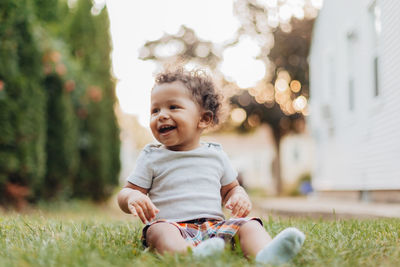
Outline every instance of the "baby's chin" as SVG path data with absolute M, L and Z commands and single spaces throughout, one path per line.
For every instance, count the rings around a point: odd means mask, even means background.
M 180 145 L 181 144 L 177 144 L 172 142 L 161 142 L 159 141 L 164 147 L 170 150 L 178 150 L 178 149 Z

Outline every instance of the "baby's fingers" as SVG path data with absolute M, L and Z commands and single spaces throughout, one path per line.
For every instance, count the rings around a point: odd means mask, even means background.
M 234 195 L 230 198 L 229 198 L 225 206 L 226 208 L 231 210 L 233 214 L 235 208 L 238 204 L 240 199 L 238 196 Z
M 133 216 L 138 216 L 138 215 L 135 208 L 132 204 L 129 204 L 128 207 L 129 210 Z
M 245 217 L 251 212 L 252 208 L 252 204 L 250 204 L 252 203 L 248 204 L 245 211 L 243 215 L 243 217 Z
M 249 206 L 250 207 L 248 204 L 243 204 L 239 209 L 237 215 L 237 217 L 245 217 L 249 214 L 250 210 Z
M 144 224 L 148 223 L 147 222 L 147 220 L 143 210 L 138 204 L 134 204 L 134 206 L 136 210 L 136 212 L 139 217 Z
M 148 216 L 147 218 L 149 221 L 154 219 L 156 215 L 159 211 L 151 201 L 147 201 L 146 204 L 146 206 L 148 213 L 149 218 Z
M 239 203 L 235 203 L 233 206 L 232 210 L 231 212 L 234 217 L 238 217 L 238 214 L 241 208 L 240 204 Z
M 229 199 L 225 205 L 225 208 L 232 210 L 233 207 L 231 199 Z

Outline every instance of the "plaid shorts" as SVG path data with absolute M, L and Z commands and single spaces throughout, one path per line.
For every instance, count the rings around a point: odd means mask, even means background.
M 159 223 L 168 223 L 173 225 L 177 227 L 181 234 L 183 238 L 194 246 L 196 246 L 205 240 L 211 238 L 216 237 L 223 238 L 227 242 L 234 242 L 233 237 L 235 236 L 241 225 L 251 220 L 257 220 L 262 226 L 263 224 L 260 218 L 254 217 L 249 217 L 247 218 L 232 218 L 228 220 L 222 220 L 210 219 L 204 218 L 181 222 L 176 222 L 165 220 L 158 220 L 150 223 L 145 226 L 142 232 L 142 242 L 145 247 L 147 247 L 146 237 L 146 233 L 149 227 L 154 224 Z

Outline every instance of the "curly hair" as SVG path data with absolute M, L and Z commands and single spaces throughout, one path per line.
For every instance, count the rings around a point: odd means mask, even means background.
M 171 83 L 177 81 L 179 81 L 183 83 L 191 93 L 194 99 L 203 109 L 207 111 L 211 111 L 213 115 L 212 119 L 212 123 L 215 127 L 219 123 L 220 119 L 222 103 L 222 97 L 217 91 L 213 81 L 211 77 L 204 72 L 203 70 L 199 69 L 188 71 L 182 68 L 179 68 L 175 70 L 167 70 L 158 74 L 155 79 L 155 84 L 158 85 L 165 83 Z

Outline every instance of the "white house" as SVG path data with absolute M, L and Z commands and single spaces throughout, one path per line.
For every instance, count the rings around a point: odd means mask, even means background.
M 400 126 L 400 0 L 325 0 L 324 5 L 314 25 L 312 44 L 309 58 L 310 66 L 310 113 L 309 122 L 316 145 L 315 154 L 316 163 L 312 175 L 314 189 L 320 192 L 361 192 L 360 197 L 370 197 L 380 191 L 387 196 L 397 194 L 397 201 L 400 197 Z

